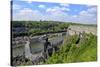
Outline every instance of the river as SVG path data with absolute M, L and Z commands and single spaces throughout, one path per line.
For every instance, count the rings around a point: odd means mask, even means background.
M 43 36 L 43 35 L 39 36 L 37 36 L 32 38 L 30 42 L 30 50 L 32 54 L 34 54 L 39 53 L 43 51 L 44 47 L 45 40 L 41 39 L 38 39 L 42 37 L 41 36 Z M 23 55 L 25 50 L 25 46 L 18 46 L 20 47 L 13 48 L 12 51 L 13 55 L 12 53 L 13 57 L 15 57 L 19 55 Z M 51 44 L 55 45 L 56 44 L 60 44 L 58 43 L 64 39 L 64 35 L 63 38 L 60 34 L 60 36 L 51 38 L 50 37 L 49 42 L 51 42 Z

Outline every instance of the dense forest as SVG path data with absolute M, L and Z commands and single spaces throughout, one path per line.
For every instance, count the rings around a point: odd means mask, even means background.
M 44 34 L 44 33 L 63 32 L 63 31 L 66 31 L 67 28 L 68 28 L 69 25 L 69 23 L 57 22 L 56 21 L 54 22 L 54 21 L 12 21 L 12 30 L 14 33 L 13 33 L 15 36 L 18 36 L 19 35 L 19 36 L 24 36 L 24 35 L 38 35 L 38 34 L 42 34 L 43 33 Z M 20 32 L 19 30 L 21 30 Z M 18 33 L 16 31 L 18 31 Z M 22 30 L 24 30 L 22 31 Z M 55 22 L 56 22 L 56 23 Z M 18 29 L 17 28 L 18 28 Z M 23 28 L 23 29 L 22 28 Z M 16 30 L 17 29 L 17 30 Z M 15 31 L 15 32 L 14 31 Z

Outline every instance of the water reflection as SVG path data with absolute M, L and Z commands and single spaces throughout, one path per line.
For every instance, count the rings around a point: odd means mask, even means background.
M 43 51 L 44 45 L 43 47 L 44 43 L 44 42 L 38 40 L 36 41 L 31 41 L 30 44 L 30 49 L 32 54 L 35 54 Z

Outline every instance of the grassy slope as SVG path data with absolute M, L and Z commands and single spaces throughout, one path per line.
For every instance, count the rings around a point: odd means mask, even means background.
M 96 47 L 97 43 L 97 39 L 96 41 L 97 37 L 91 34 L 84 34 L 84 39 L 83 37 L 77 45 L 76 42 L 78 40 L 78 36 L 77 35 L 71 36 L 67 36 L 69 37 L 65 38 L 65 40 L 59 51 L 60 52 L 54 53 L 53 53 L 52 57 L 51 57 L 46 61 L 48 62 L 44 62 L 48 64 L 52 64 L 55 63 L 53 64 L 58 63 L 66 63 L 77 62 L 81 62 L 96 61 L 97 59 L 97 50 L 96 52 L 97 48 L 97 45 Z

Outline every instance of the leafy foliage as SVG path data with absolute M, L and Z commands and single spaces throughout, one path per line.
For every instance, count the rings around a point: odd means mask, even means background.
M 35 35 L 47 33 L 59 32 L 64 31 L 68 28 L 69 24 L 68 23 L 60 22 L 56 22 L 56 24 L 53 20 L 52 22 L 50 21 L 12 21 L 12 26 L 13 30 L 15 28 L 22 28 L 26 29 L 27 32 L 22 32 L 20 33 L 21 32 L 17 33 L 14 34 L 19 35 L 21 34 L 22 37 L 22 34 L 25 35 L 23 34 L 32 35 L 34 36 Z
M 80 41 L 77 45 L 76 42 L 78 39 L 79 38 L 78 35 L 68 36 L 66 37 L 64 42 L 59 51 L 60 52 L 54 53 L 53 54 L 45 63 L 48 64 L 63 63 L 78 62 L 94 61 L 98 60 L 97 59 L 97 53 L 96 51 L 97 49 L 96 43 L 97 44 L 96 40 L 97 42 L 96 38 L 98 38 L 94 35 L 90 34 L 84 34 L 86 33 L 82 34 L 84 35 L 84 37 L 80 39 Z

